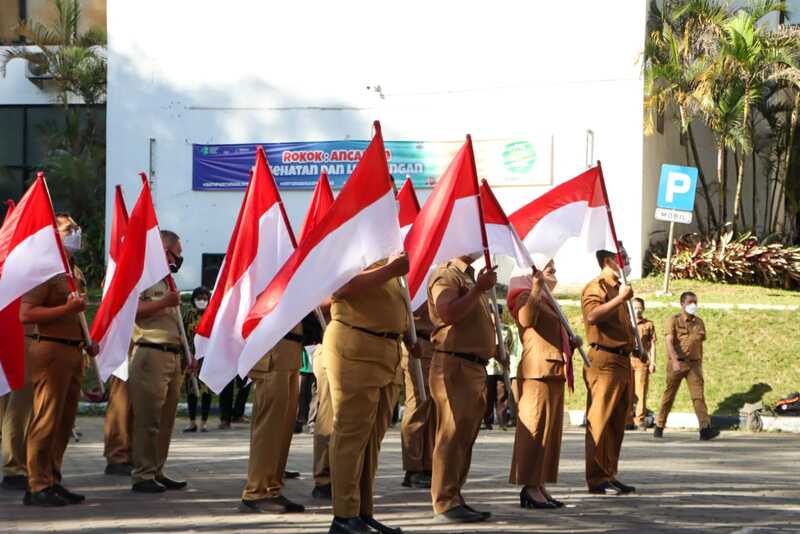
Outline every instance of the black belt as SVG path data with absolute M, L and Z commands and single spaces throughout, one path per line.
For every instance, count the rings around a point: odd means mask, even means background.
M 423 333 L 419 331 L 417 331 L 416 334 L 418 339 L 421 339 L 429 342 L 431 341 L 430 336 L 429 334 Z
M 180 346 L 168 344 L 162 344 L 147 342 L 135 342 L 134 345 L 140 347 L 153 349 L 168 353 L 179 354 L 182 352 L 182 348 Z
M 457 352 L 447 351 L 436 349 L 435 352 L 437 352 L 449 355 L 478 364 L 485 366 L 489 363 L 489 360 L 480 357 L 470 353 Z
M 590 346 L 595 349 L 614 354 L 622 356 L 628 356 L 635 351 L 631 349 L 619 348 L 612 348 L 601 345 L 593 342 Z
M 303 335 L 290 332 L 283 336 L 283 339 L 303 344 L 304 339 Z
M 79 348 L 83 348 L 85 345 L 85 341 L 81 340 L 69 339 L 42 335 L 36 334 L 31 335 L 26 335 L 27 338 L 32 339 L 36 341 L 41 341 L 57 343 L 74 347 Z
M 357 326 L 351 325 L 340 320 L 336 319 L 336 321 L 348 327 L 370 335 L 381 338 L 386 339 L 390 339 L 398 341 L 402 340 L 402 334 L 391 332 L 376 332 Z

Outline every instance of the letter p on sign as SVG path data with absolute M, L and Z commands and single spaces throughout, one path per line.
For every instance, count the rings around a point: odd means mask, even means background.
M 698 172 L 696 168 L 671 165 L 662 165 L 657 203 L 657 207 L 661 208 L 691 212 L 693 209 L 696 190 Z

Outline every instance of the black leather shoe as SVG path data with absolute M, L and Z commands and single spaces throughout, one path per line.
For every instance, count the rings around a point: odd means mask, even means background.
M 663 438 L 663 430 L 665 430 L 661 427 L 656 426 L 653 433 L 653 437 L 657 439 L 659 439 Z
M 627 485 L 615 479 L 615 480 L 610 481 L 610 485 L 611 484 L 619 489 L 622 494 L 628 494 L 637 492 L 634 486 Z
M 252 500 L 241 500 L 241 501 L 238 507 L 238 510 L 243 513 L 261 513 L 263 512 L 259 505 L 258 506 L 258 501 Z
M 462 505 L 463 506 L 458 506 L 434 516 L 434 521 L 442 523 L 475 523 L 484 521 L 488 518 L 484 514 L 470 509 Z
M 556 508 L 561 508 L 565 506 L 566 505 L 562 502 L 552 497 L 548 497 L 548 501 L 553 504 L 554 504 Z
M 301 513 L 305 511 L 304 506 L 293 502 L 281 495 L 274 497 L 270 497 L 258 500 L 257 502 L 258 506 L 263 512 L 280 514 L 287 513 Z
M 431 489 L 431 477 L 423 472 L 418 472 L 406 471 L 402 484 L 405 487 L 427 489 Z
M 375 531 L 370 528 L 360 517 L 346 518 L 335 516 L 334 517 L 329 529 L 329 534 L 374 534 Z
M 536 500 L 523 488 L 520 493 L 520 507 L 528 509 L 554 509 L 558 507 L 555 503 L 549 500 L 539 501 Z
M 284 473 L 283 478 L 286 479 L 296 479 L 300 477 L 301 473 L 296 471 L 289 471 L 287 469 Z
M 625 426 L 625 430 L 628 431 L 632 431 L 637 429 L 637 426 L 634 424 L 626 424 Z
M 605 482 L 597 486 L 591 487 L 589 489 L 589 494 L 608 495 L 620 495 L 622 492 L 620 488 L 614 485 L 610 482 Z
M 472 512 L 477 513 L 483 516 L 484 519 L 488 519 L 492 517 L 492 516 L 491 512 L 485 512 L 477 510 L 465 503 L 463 506 L 468 510 Z
M 701 429 L 699 439 L 705 441 L 713 439 L 720 435 L 720 431 L 718 429 L 708 426 L 708 427 Z
M 332 492 L 330 484 L 319 486 L 315 486 L 312 491 L 312 497 L 316 499 L 325 500 L 331 501 L 332 497 Z
M 402 534 L 403 532 L 401 528 L 392 528 L 379 522 L 375 520 L 373 516 L 368 516 L 362 515 L 360 517 L 365 524 L 381 534 Z
M 67 501 L 57 494 L 53 487 L 52 487 L 36 492 L 30 492 L 30 500 L 29 504 L 32 506 L 47 507 L 59 507 L 67 505 Z
M 54 492 L 68 503 L 73 505 L 82 503 L 85 500 L 85 496 L 72 492 L 68 490 L 59 484 L 55 484 L 53 487 Z
M 168 490 L 178 490 L 186 488 L 188 484 L 186 481 L 177 481 L 170 478 L 166 476 L 161 476 L 154 479 L 159 483 L 164 486 Z
M 137 492 L 154 494 L 157 493 L 162 493 L 166 491 L 166 487 L 160 483 L 152 479 L 137 482 L 132 485 L 132 491 Z
M 105 471 L 105 475 L 124 476 L 130 476 L 132 471 L 132 465 L 128 463 L 115 463 L 113 464 L 107 464 Z
M 28 477 L 24 475 L 12 475 L 10 476 L 4 476 L 0 483 L 0 487 L 7 490 L 22 491 L 27 491 Z

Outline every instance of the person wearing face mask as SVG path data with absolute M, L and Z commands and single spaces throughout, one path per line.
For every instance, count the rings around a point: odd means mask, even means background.
M 78 295 L 71 293 L 66 274 L 59 274 L 28 292 L 21 298 L 20 319 L 23 324 L 36 326 L 36 331 L 31 336 L 29 351 L 30 374 L 33 387 L 33 413 L 28 429 L 27 452 L 28 490 L 23 501 L 26 505 L 50 507 L 84 502 L 84 497 L 68 490 L 61 485 L 62 461 L 74 424 L 78 406 L 84 361 L 83 351 L 95 356 L 98 348 L 95 344 L 85 345 L 79 314 L 87 309 L 86 286 L 84 276 L 74 261 L 74 255 L 81 250 L 81 234 L 79 226 L 67 213 L 57 213 L 56 221 L 77 289 Z
M 477 511 L 466 504 L 461 491 L 466 481 L 470 466 L 473 446 L 479 432 L 486 406 L 486 364 L 497 352 L 497 338 L 487 293 L 495 286 L 497 278 L 494 270 L 481 270 L 476 279 L 474 269 L 471 265 L 481 254 L 475 254 L 454 259 L 438 267 L 431 276 L 428 288 L 428 309 L 433 328 L 431 336 L 434 352 L 429 371 L 429 385 L 436 412 L 436 430 L 432 464 L 431 489 L 435 518 L 437 522 L 466 523 L 482 522 L 490 518 L 492 513 Z
M 622 282 L 616 253 L 604 250 L 596 251 L 596 257 L 601 271 L 598 277 L 589 282 L 582 292 L 581 303 L 584 325 L 590 348 L 588 356 L 592 365 L 583 371 L 587 392 L 585 448 L 586 478 L 589 492 L 595 494 L 616 495 L 634 493 L 636 488 L 623 483 L 617 479 L 618 463 L 624 435 L 626 419 L 632 403 L 629 391 L 631 372 L 630 356 L 636 352 L 636 343 L 626 302 L 633 298 L 633 290 Z M 627 255 L 620 244 L 624 264 L 629 265 Z
M 133 411 L 132 472 L 132 491 L 144 493 L 158 493 L 185 488 L 188 483 L 171 479 L 164 474 L 164 467 L 168 454 L 175 418 L 182 380 L 180 323 L 175 308 L 180 306 L 180 293 L 171 290 L 166 278 L 146 290 L 140 295 L 132 339 L 133 346 L 129 360 L 129 394 Z M 182 264 L 182 248 L 179 235 L 167 230 L 161 230 L 161 237 L 171 272 L 176 273 Z
M 668 319 L 666 327 L 666 343 L 668 356 L 666 386 L 657 418 L 654 438 L 662 438 L 668 414 L 671 410 L 677 392 L 683 380 L 686 380 L 699 424 L 701 440 L 711 440 L 719 435 L 719 430 L 712 427 L 704 396 L 704 381 L 702 368 L 703 352 L 703 343 L 706 338 L 706 330 L 703 320 L 696 315 L 698 306 L 697 296 L 692 292 L 683 292 L 680 298 L 682 311 Z
M 198 380 L 199 398 L 192 388 L 190 380 L 184 380 L 185 390 L 187 397 L 187 406 L 190 423 L 182 432 L 198 432 L 207 432 L 207 423 L 211 405 L 212 395 L 207 386 Z M 195 330 L 208 304 L 211 294 L 206 287 L 201 286 L 194 289 L 192 295 L 192 306 L 184 316 L 184 323 L 190 346 L 194 352 L 194 336 Z M 200 427 L 196 424 L 198 399 L 201 404 L 201 412 Z M 197 370 L 186 369 L 186 373 L 199 374 L 203 362 L 199 359 Z
M 545 285 L 551 291 L 557 285 L 555 265 L 551 260 L 541 272 L 534 268 L 533 273 L 512 275 L 508 297 L 512 314 L 516 320 L 523 346 L 523 354 L 516 373 L 519 402 L 518 416 L 509 483 L 523 486 L 520 495 L 520 506 L 524 508 L 551 509 L 562 507 L 563 503 L 553 498 L 545 488 L 545 483 L 557 483 L 562 434 L 564 407 L 564 384 L 572 373 L 572 352 L 583 343 L 579 337 L 570 341 L 560 319 L 558 312 L 544 294 Z
M 656 345 L 656 332 L 654 324 L 643 316 L 645 305 L 644 300 L 638 297 L 633 299 L 633 307 L 636 314 L 637 327 L 644 351 L 648 354 L 646 360 L 641 360 L 635 355 L 631 355 L 631 380 L 629 386 L 629 394 L 632 399 L 633 405 L 629 413 L 626 425 L 626 430 L 634 430 L 638 427 L 642 431 L 647 429 L 645 419 L 647 412 L 647 396 L 649 384 L 649 375 L 655 373 Z

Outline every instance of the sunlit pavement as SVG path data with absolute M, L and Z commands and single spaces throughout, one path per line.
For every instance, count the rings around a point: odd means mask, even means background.
M 407 532 L 629 532 L 692 531 L 715 532 L 800 532 L 800 439 L 797 435 L 726 432 L 712 443 L 698 442 L 696 432 L 667 432 L 663 441 L 655 442 L 649 433 L 631 432 L 626 435 L 622 458 L 620 479 L 639 488 L 636 497 L 609 497 L 588 495 L 583 482 L 583 429 L 574 428 L 565 432 L 560 483 L 549 490 L 568 505 L 559 511 L 521 510 L 518 505 L 518 489 L 507 483 L 514 430 L 482 432 L 475 449 L 465 496 L 474 507 L 494 513 L 490 522 L 462 527 L 433 523 L 429 491 L 402 488 L 399 430 L 391 429 L 383 443 L 377 484 L 376 517 Z M 294 436 L 288 468 L 303 472 L 302 479 L 287 481 L 284 495 L 307 506 L 305 515 L 240 514 L 237 509 L 246 471 L 250 430 L 243 424 L 231 431 L 216 431 L 216 421 L 208 434 L 182 434 L 185 421 L 178 421 L 168 464 L 168 475 L 189 480 L 189 489 L 152 496 L 131 493 L 128 479 L 102 475 L 105 464 L 102 454 L 102 418 L 88 417 L 78 419 L 81 441 L 69 445 L 64 466 L 65 486 L 88 496 L 83 505 L 52 509 L 23 507 L 20 493 L 0 490 L 0 532 L 225 532 L 326 533 L 332 515 L 328 504 L 311 499 L 312 436 L 304 434 Z

